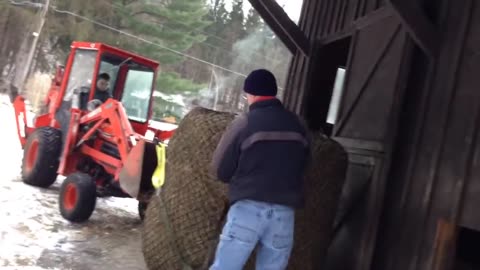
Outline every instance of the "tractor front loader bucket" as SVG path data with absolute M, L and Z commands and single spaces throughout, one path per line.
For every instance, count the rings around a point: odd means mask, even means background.
M 155 189 L 152 183 L 152 177 L 158 165 L 158 161 L 156 149 L 156 145 L 154 143 L 145 141 L 146 140 L 140 139 L 132 149 L 129 154 L 126 161 L 124 163 L 119 175 L 119 180 L 121 188 L 132 197 L 140 200 L 144 200 L 143 196 L 145 195 L 148 197 Z

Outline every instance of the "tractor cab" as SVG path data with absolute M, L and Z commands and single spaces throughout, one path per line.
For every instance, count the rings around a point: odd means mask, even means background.
M 101 91 L 98 86 L 99 78 L 101 74 L 107 74 L 109 78 L 107 90 L 109 95 L 114 99 L 121 102 L 135 131 L 140 134 L 145 134 L 148 128 L 148 121 L 151 116 L 152 97 L 156 74 L 159 64 L 153 61 L 137 55 L 112 47 L 103 44 L 97 43 L 73 42 L 72 49 L 67 63 L 64 78 L 62 82 L 62 91 L 58 92 L 61 102 L 60 104 L 52 104 L 53 107 L 69 110 L 75 91 L 79 91 L 81 96 L 80 107 L 83 111 L 93 110 L 100 104 L 95 98 L 98 91 Z
M 44 113 L 36 116 L 32 127 L 27 124 L 27 114 L 24 97 L 18 96 L 15 100 L 14 105 L 19 138 L 24 151 L 22 170 L 22 178 L 25 183 L 41 187 L 48 187 L 54 183 L 58 174 L 67 177 L 62 185 L 60 193 L 60 205 L 62 216 L 70 221 L 79 222 L 87 220 L 94 209 L 96 196 L 134 197 L 139 201 L 139 210 L 143 211 L 151 196 L 163 181 L 165 158 L 165 145 L 160 143 L 170 138 L 175 130 L 162 130 L 150 125 L 151 121 L 154 87 L 159 64 L 152 60 L 102 43 L 73 42 L 66 65 L 58 67 L 49 92 L 45 99 Z

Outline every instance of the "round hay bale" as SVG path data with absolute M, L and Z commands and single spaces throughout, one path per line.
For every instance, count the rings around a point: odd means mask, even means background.
M 160 196 L 154 196 L 147 209 L 144 227 L 143 240 L 143 253 L 149 269 L 166 269 L 170 270 L 181 269 L 186 265 L 191 265 L 195 270 L 203 266 L 216 244 L 219 233 L 218 231 L 223 214 L 228 206 L 227 186 L 213 178 L 209 170 L 214 150 L 227 126 L 234 118 L 234 114 L 216 112 L 201 108 L 195 108 L 182 121 L 169 143 L 167 150 L 166 179 Z
M 221 222 L 228 207 L 227 186 L 213 178 L 209 171 L 212 155 L 224 131 L 233 118 L 232 114 L 216 112 L 198 107 L 188 114 L 180 124 L 167 149 L 166 181 L 160 196 L 154 196 L 147 209 L 143 234 L 143 251 L 146 262 L 150 270 L 208 269 L 209 259 L 213 256 L 221 229 Z M 306 196 L 304 209 L 298 210 L 296 216 L 295 243 L 288 269 L 318 269 L 330 241 L 332 225 L 341 189 L 344 181 L 347 164 L 347 155 L 339 144 L 320 134 L 314 134 L 312 142 L 312 160 L 306 172 L 305 183 Z M 254 255 L 244 269 L 254 269 Z
M 322 134 L 313 134 L 311 149 L 312 157 L 306 172 L 304 181 L 305 197 L 305 203 L 304 208 L 296 211 L 295 230 L 295 243 L 289 263 L 288 269 L 294 270 L 299 269 L 305 270 L 316 269 L 322 269 L 323 261 L 332 238 L 333 224 L 340 196 L 345 179 L 348 162 L 348 155 L 340 144 Z

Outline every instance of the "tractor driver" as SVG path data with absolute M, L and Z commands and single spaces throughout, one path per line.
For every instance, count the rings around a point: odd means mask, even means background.
M 107 99 L 112 98 L 112 96 L 109 90 L 110 76 L 106 73 L 100 73 L 97 80 L 95 93 L 93 99 L 95 99 L 100 100 L 103 104 Z
M 108 99 L 113 97 L 110 93 L 109 88 L 110 76 L 106 73 L 102 73 L 98 75 L 94 96 L 92 101 L 88 102 L 89 95 L 90 91 L 89 87 L 82 87 L 80 99 L 81 103 L 80 108 L 85 109 L 92 110 L 96 108 L 106 101 Z

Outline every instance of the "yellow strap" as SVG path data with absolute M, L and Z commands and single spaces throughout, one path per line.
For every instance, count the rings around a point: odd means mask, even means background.
M 164 184 L 165 180 L 165 175 L 166 155 L 166 145 L 161 143 L 160 144 L 156 146 L 156 150 L 157 158 L 158 161 L 157 166 L 153 174 L 152 179 L 152 185 L 156 188 L 154 189 L 159 189 Z

